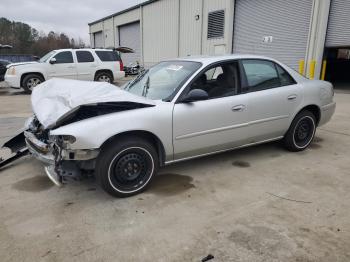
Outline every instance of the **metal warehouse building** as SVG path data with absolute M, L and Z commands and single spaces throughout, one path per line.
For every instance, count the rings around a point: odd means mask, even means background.
M 229 53 L 240 53 L 265 55 L 278 59 L 311 78 L 327 78 L 331 80 L 349 80 L 348 73 L 350 69 L 350 0 L 213 0 L 150 0 L 89 24 L 92 47 L 109 47 L 126 46 L 135 49 L 135 54 L 123 54 L 123 59 L 125 64 L 138 61 L 146 67 L 150 66 L 162 60 L 191 55 L 209 55 Z

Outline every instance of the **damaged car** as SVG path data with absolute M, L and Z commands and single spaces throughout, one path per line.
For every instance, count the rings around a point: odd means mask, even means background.
M 306 149 L 312 141 L 317 127 L 326 123 L 330 120 L 335 110 L 334 94 L 332 85 L 326 81 L 308 80 L 287 66 L 273 59 L 258 56 L 230 55 L 213 57 L 191 57 L 161 62 L 147 70 L 130 82 L 120 88 L 107 83 L 85 82 L 74 80 L 52 79 L 41 84 L 34 88 L 31 99 L 34 115 L 26 122 L 25 131 L 5 144 L 16 153 L 24 154 L 25 150 L 44 163 L 46 174 L 57 185 L 61 185 L 88 173 L 93 173 L 104 190 L 114 196 L 125 197 L 142 192 L 150 183 L 159 168 L 167 164 L 234 149 L 282 139 L 286 148 L 291 151 L 300 151 Z

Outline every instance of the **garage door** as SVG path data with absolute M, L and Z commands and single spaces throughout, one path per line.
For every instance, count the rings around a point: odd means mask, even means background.
M 312 7 L 312 0 L 296 0 L 292 1 L 288 0 L 237 0 L 235 10 L 233 50 L 234 53 L 239 53 L 263 55 L 277 59 L 292 67 L 297 70 L 300 59 L 305 59 L 309 32 Z
M 94 47 L 97 48 L 103 48 L 104 46 L 103 38 L 103 34 L 102 31 L 100 32 L 94 33 Z
M 131 48 L 136 52 L 134 53 L 126 54 L 122 54 L 122 58 L 124 63 L 124 65 L 128 65 L 129 63 L 133 63 L 137 61 L 141 62 L 140 61 L 140 25 L 139 21 L 134 23 L 128 24 L 127 25 L 119 26 L 119 45 L 122 46 Z
M 331 3 L 328 25 L 326 41 L 326 47 L 339 47 L 350 46 L 350 0 L 332 0 Z

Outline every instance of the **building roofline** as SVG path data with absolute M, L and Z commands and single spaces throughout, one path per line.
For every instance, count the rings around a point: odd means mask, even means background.
M 141 7 L 152 3 L 160 0 L 149 0 L 144 2 L 143 2 L 139 4 L 135 5 L 123 10 L 117 12 L 110 15 L 97 20 L 89 23 L 87 24 L 90 26 L 103 21 L 108 19 L 133 10 Z

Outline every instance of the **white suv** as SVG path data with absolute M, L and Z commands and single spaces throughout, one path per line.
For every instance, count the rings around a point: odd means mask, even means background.
M 22 88 L 29 94 L 35 86 L 49 79 L 54 77 L 93 81 L 98 81 L 113 82 L 117 79 L 123 78 L 126 74 L 123 70 L 123 64 L 119 54 L 115 51 L 107 49 L 62 49 L 58 50 L 54 50 L 45 55 L 37 62 L 15 63 L 9 65 L 5 75 L 5 81 L 13 88 Z

